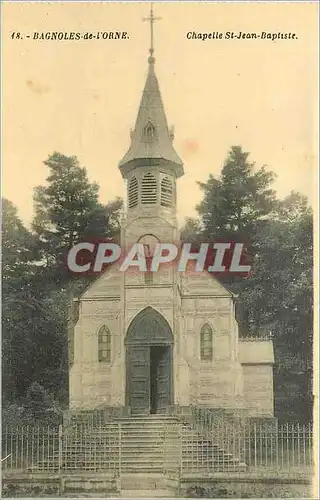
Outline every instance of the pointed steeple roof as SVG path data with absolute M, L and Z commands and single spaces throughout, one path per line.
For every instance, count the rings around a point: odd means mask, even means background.
M 150 55 L 148 59 L 148 73 L 139 108 L 134 130 L 131 133 L 131 144 L 128 151 L 119 164 L 119 168 L 124 176 L 133 166 L 153 163 L 157 164 L 162 163 L 175 171 L 177 177 L 183 175 L 183 163 L 174 149 L 172 142 L 174 133 L 169 130 L 158 82 L 154 69 L 155 59 L 153 56 L 153 31 L 151 31 L 151 42 Z M 154 20 L 153 14 L 151 10 L 151 27 Z

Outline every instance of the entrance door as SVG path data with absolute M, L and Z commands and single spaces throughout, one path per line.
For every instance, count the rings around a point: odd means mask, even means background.
M 173 337 L 171 329 L 168 323 L 162 315 L 150 307 L 147 307 L 136 316 L 129 326 L 125 340 L 126 348 L 126 405 L 131 407 L 131 413 L 138 414 L 142 414 L 164 410 L 166 406 L 171 405 L 173 400 L 172 381 L 172 355 Z
M 151 413 L 164 412 L 166 408 L 172 404 L 172 392 L 171 383 L 172 379 L 171 368 L 171 353 L 172 351 L 171 346 L 155 346 L 150 348 L 150 409 Z
M 149 379 L 150 381 L 150 354 L 148 346 L 137 346 L 128 346 L 127 351 L 127 372 L 126 395 L 127 405 L 131 407 L 131 413 L 136 414 L 149 414 L 150 386 Z

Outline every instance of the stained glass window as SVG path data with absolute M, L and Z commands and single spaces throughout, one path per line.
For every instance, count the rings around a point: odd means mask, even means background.
M 110 331 L 106 326 L 102 326 L 99 331 L 98 336 L 98 356 L 99 362 L 110 362 L 111 360 L 111 335 Z

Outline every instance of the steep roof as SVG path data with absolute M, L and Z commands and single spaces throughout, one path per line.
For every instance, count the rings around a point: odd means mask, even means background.
M 173 134 L 169 130 L 159 87 L 159 83 L 155 73 L 154 65 L 155 61 L 154 57 L 151 55 L 148 60 L 149 65 L 147 78 L 143 92 L 137 117 L 134 130 L 131 134 L 131 144 L 128 151 L 119 164 L 119 168 L 124 176 L 128 169 L 128 164 L 137 160 L 163 160 L 175 170 L 177 177 L 183 175 L 183 163 L 173 147 Z

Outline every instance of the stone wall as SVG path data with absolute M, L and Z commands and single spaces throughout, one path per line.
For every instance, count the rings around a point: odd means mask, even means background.
M 180 485 L 180 497 L 225 498 L 310 498 L 315 498 L 312 494 L 312 478 L 307 476 L 282 473 L 274 474 L 270 473 L 266 474 L 262 472 L 259 474 L 244 474 L 240 476 L 230 473 L 223 473 L 215 474 L 215 477 L 210 479 L 199 476 L 198 478 L 182 479 Z
M 208 283 L 206 275 L 197 279 L 197 284 L 188 280 L 184 285 L 184 294 L 182 300 L 182 318 L 181 333 L 183 341 L 181 348 L 181 358 L 185 360 L 189 370 L 188 377 L 181 377 L 185 384 L 189 378 L 189 384 L 183 392 L 190 394 L 189 399 L 179 403 L 185 405 L 190 404 L 211 407 L 231 408 L 232 407 L 243 407 L 243 390 L 242 369 L 238 359 L 238 334 L 237 327 L 233 314 L 233 306 L 231 297 L 210 277 Z M 201 328 L 206 323 L 211 326 L 213 333 L 213 353 L 212 360 L 201 360 L 200 351 L 200 336 Z M 217 296 L 200 294 L 206 290 Z M 194 290 L 193 286 L 197 286 L 197 294 L 193 294 Z
M 246 408 L 248 409 L 249 415 L 254 416 L 258 415 L 265 416 L 273 416 L 274 412 L 273 383 L 273 369 L 271 365 L 255 365 L 242 365 L 244 385 L 244 403 Z
M 172 479 L 170 485 L 176 492 L 176 496 L 183 497 L 228 498 L 317 498 L 313 495 L 311 475 L 281 473 L 275 474 L 267 474 L 263 473 L 249 474 L 216 473 L 214 478 L 202 476 L 180 479 L 180 482 Z M 32 497 L 39 496 L 43 497 L 72 496 L 79 495 L 86 496 L 121 497 L 121 481 L 117 477 L 105 473 L 90 473 L 86 472 L 60 475 L 49 473 L 14 473 L 3 473 L 2 478 L 2 497 Z M 145 489 L 151 491 L 146 479 Z M 165 481 L 170 482 L 169 475 Z M 141 493 L 137 490 L 137 496 Z M 142 492 L 144 486 L 142 482 Z M 153 495 L 157 494 L 154 490 Z
M 81 471 L 81 473 L 65 474 L 60 475 L 53 473 L 25 473 L 21 472 L 7 473 L 3 473 L 2 478 L 2 497 L 50 497 L 65 496 L 79 494 L 93 496 L 94 494 L 98 496 L 109 497 L 119 496 L 120 487 L 118 478 L 111 474 L 107 473 L 89 473 Z
M 119 332 L 120 316 L 120 300 L 106 298 L 99 300 L 82 299 L 81 304 L 81 313 L 74 331 L 74 359 L 69 371 L 70 383 L 70 408 L 96 408 L 100 406 L 115 406 L 124 404 L 123 393 L 124 370 L 123 363 L 123 340 Z M 105 324 L 111 332 L 111 363 L 98 362 L 98 346 L 97 342 L 99 328 Z

